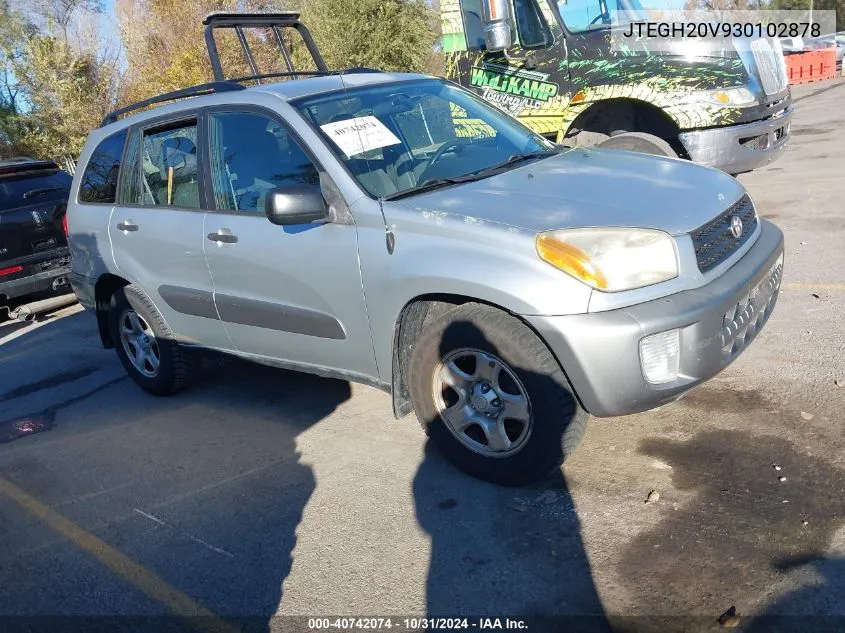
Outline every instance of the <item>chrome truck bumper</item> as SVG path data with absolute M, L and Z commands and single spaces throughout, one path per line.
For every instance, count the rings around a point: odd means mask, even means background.
M 705 286 L 618 310 L 569 316 L 524 316 L 544 339 L 558 358 L 584 408 L 598 417 L 621 415 L 647 410 L 674 400 L 724 369 L 743 351 L 765 324 L 776 303 L 782 275 L 783 255 L 783 235 L 776 225 L 761 219 L 761 234 L 752 248 L 725 273 Z M 679 371 L 673 381 L 653 385 L 645 379 L 639 344 L 645 337 L 676 329 L 679 333 L 680 350 Z
M 680 133 L 679 138 L 693 161 L 702 164 L 715 167 L 731 174 L 743 173 L 771 163 L 782 153 L 789 138 L 791 120 L 794 112 L 794 107 L 791 103 L 777 115 L 763 120 L 750 123 Z

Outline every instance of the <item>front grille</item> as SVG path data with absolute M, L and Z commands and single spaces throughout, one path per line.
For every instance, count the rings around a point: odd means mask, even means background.
M 782 257 L 757 286 L 749 294 L 744 297 L 724 315 L 722 332 L 722 354 L 724 359 L 729 359 L 735 356 L 746 347 L 761 329 L 771 314 L 777 301 L 782 275 Z
M 767 95 L 777 94 L 787 88 L 787 80 L 783 53 L 779 50 L 774 50 L 768 40 L 764 38 L 760 38 L 751 43 L 751 47 L 758 70 L 760 80 L 764 90 Z
M 757 219 L 755 210 L 752 202 L 748 195 L 744 194 L 739 200 L 732 205 L 722 214 L 710 222 L 695 230 L 691 234 L 693 241 L 698 267 L 702 273 L 706 272 L 717 266 L 724 261 L 742 245 L 746 242 L 757 226 Z M 742 223 L 742 231 L 738 238 L 733 235 L 731 225 L 734 217 L 738 217 Z

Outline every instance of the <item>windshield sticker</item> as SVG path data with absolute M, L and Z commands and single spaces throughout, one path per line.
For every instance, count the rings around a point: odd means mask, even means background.
M 321 125 L 321 128 L 346 156 L 351 157 L 372 150 L 398 144 L 401 142 L 391 131 L 374 116 L 368 115 Z

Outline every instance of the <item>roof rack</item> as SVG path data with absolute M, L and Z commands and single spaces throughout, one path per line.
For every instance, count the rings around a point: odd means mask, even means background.
M 186 98 L 223 92 L 237 91 L 245 89 L 243 85 L 230 81 L 216 81 L 174 91 L 144 100 L 110 112 L 101 122 L 100 128 L 116 121 L 122 115 L 145 107 L 151 105 Z
M 370 68 L 351 68 L 340 71 L 329 70 L 307 28 L 299 20 L 299 14 L 294 12 L 264 13 L 239 13 L 217 12 L 207 15 L 203 21 L 205 27 L 204 36 L 215 81 L 167 93 L 112 111 L 102 120 L 100 127 L 113 123 L 121 116 L 148 106 L 175 100 L 216 93 L 242 90 L 246 88 L 238 82 L 255 81 L 260 84 L 262 79 L 293 78 L 371 72 L 381 72 Z M 243 32 L 243 28 L 254 28 L 271 29 L 283 60 L 289 72 L 259 73 L 251 50 Z M 234 29 L 246 59 L 253 74 L 226 79 L 214 37 L 215 29 Z M 299 33 L 318 70 L 295 70 L 290 50 L 285 46 L 282 32 L 282 28 L 293 28 Z
M 207 15 L 203 22 L 205 29 L 204 35 L 214 76 L 218 82 L 226 79 L 222 66 L 214 37 L 214 30 L 219 29 L 234 29 L 252 74 L 234 80 L 239 81 L 256 80 L 259 84 L 261 79 L 270 77 L 331 74 L 307 28 L 299 20 L 299 14 L 294 12 L 264 13 L 227 13 L 220 12 Z M 251 50 L 243 32 L 243 28 L 260 28 L 271 29 L 283 60 L 288 69 L 289 73 L 260 74 Z M 299 33 L 315 64 L 317 71 L 296 71 L 290 52 L 284 42 L 282 35 L 282 28 L 292 28 Z

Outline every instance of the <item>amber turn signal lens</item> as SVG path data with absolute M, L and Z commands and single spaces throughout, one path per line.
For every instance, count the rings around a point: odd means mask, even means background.
M 606 289 L 608 285 L 607 279 L 592 262 L 587 254 L 579 248 L 561 241 L 550 235 L 538 235 L 536 242 L 537 252 L 543 260 L 572 276 L 587 283 L 595 288 Z

